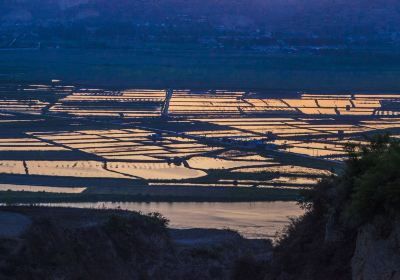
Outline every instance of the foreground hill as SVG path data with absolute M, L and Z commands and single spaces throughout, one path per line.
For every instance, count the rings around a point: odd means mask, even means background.
M 275 249 L 273 259 L 267 267 L 266 279 L 355 279 L 359 280 L 400 279 L 400 176 L 398 171 L 400 167 L 400 143 L 385 136 L 377 138 L 369 145 L 351 149 L 346 171 L 341 177 L 328 179 L 322 182 L 314 192 L 310 194 L 303 205 L 310 210 L 304 217 L 294 221 Z
M 229 231 L 190 229 L 192 230 L 170 230 L 166 228 L 167 221 L 157 213 L 146 216 L 130 212 L 51 208 L 19 207 L 1 207 L 0 212 L 0 279 L 24 280 L 29 279 L 88 279 L 131 279 L 229 279 L 234 277 L 236 264 L 248 255 L 254 256 L 261 260 L 269 259 L 270 243 L 260 240 L 246 240 L 236 233 Z

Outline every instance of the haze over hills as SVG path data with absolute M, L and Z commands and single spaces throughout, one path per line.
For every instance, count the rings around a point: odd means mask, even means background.
M 380 0 L 376 1 L 362 0 L 345 1 L 311 0 L 239 0 L 235 1 L 199 0 L 156 0 L 152 1 L 132 0 L 14 0 L 0 2 L 0 23 L 1 47 L 7 47 L 16 37 L 20 39 L 10 45 L 15 47 L 17 43 L 28 42 L 53 42 L 49 45 L 63 45 L 63 40 L 82 42 L 83 36 L 86 45 L 90 41 L 98 46 L 131 46 L 138 42 L 200 43 L 212 47 L 240 46 L 262 49 L 271 45 L 299 46 L 354 45 L 396 45 L 400 40 L 400 2 L 393 0 Z M 110 42 L 110 38 L 114 39 L 118 36 L 119 43 Z
M 193 18 L 206 18 L 216 22 L 223 22 L 227 17 L 247 19 L 248 24 L 271 24 L 270 29 L 277 29 L 286 25 L 301 28 L 307 27 L 322 28 L 326 26 L 343 26 L 351 24 L 348 28 L 357 27 L 374 27 L 375 31 L 382 29 L 399 31 L 400 18 L 400 2 L 393 0 L 380 0 L 376 1 L 360 0 L 346 1 L 342 0 L 334 1 L 324 0 L 320 1 L 312 0 L 269 0 L 265 1 L 255 0 L 222 1 L 212 0 L 201 1 L 197 0 L 186 1 L 182 0 L 157 0 L 153 1 L 131 0 L 116 0 L 112 1 L 100 0 L 13 0 L 0 3 L 0 14 L 3 21 L 20 21 L 25 22 L 49 20 L 61 21 L 72 20 L 96 19 L 116 21 L 135 21 L 142 19 L 152 22 L 163 21 L 168 17 L 180 15 L 187 15 Z

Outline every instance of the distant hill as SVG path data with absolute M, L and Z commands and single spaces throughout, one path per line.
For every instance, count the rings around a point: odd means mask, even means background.
M 23 20 L 31 21 L 48 20 L 63 21 L 76 19 L 79 15 L 88 11 L 95 12 L 101 20 L 121 21 L 128 20 L 136 20 L 134 16 L 149 21 L 162 21 L 167 17 L 179 15 L 188 15 L 192 17 L 204 17 L 218 21 L 223 21 L 223 16 L 238 17 L 246 17 L 257 24 L 277 22 L 282 26 L 286 25 L 297 26 L 297 28 L 310 27 L 314 25 L 315 29 L 324 26 L 342 26 L 350 24 L 354 26 L 372 26 L 389 29 L 400 29 L 396 24 L 400 24 L 400 2 L 395 0 L 378 0 L 374 1 L 364 0 L 353 0 L 349 1 L 341 0 L 332 1 L 328 0 L 241 0 L 234 1 L 228 0 L 154 0 L 150 1 L 138 0 L 116 0 L 112 1 L 102 0 L 10 0 L 0 2 L 0 15 L 2 19 L 18 21 Z M 31 13 L 31 18 L 22 19 L 15 15 L 24 13 Z
M 84 25 L 77 29 L 87 32 L 100 31 L 107 33 L 103 25 L 110 27 L 115 31 L 123 29 L 127 26 L 147 26 L 148 29 L 157 26 L 156 30 L 151 30 L 151 34 L 156 37 L 166 30 L 175 29 L 175 34 L 182 34 L 186 31 L 210 37 L 210 30 L 217 32 L 226 31 L 247 31 L 243 34 L 265 35 L 282 38 L 288 37 L 313 39 L 317 38 L 336 39 L 335 44 L 345 41 L 350 42 L 400 42 L 400 2 L 395 0 L 347 0 L 238 0 L 234 1 L 228 0 L 116 0 L 112 1 L 106 0 L 10 0 L 0 2 L 0 31 L 2 35 L 15 28 L 15 24 L 19 24 L 18 30 L 22 30 L 20 25 L 30 26 L 30 31 L 40 32 L 40 28 L 54 29 L 60 27 L 69 28 L 73 25 Z

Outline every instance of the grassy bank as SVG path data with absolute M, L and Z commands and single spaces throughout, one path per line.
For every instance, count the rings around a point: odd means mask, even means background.
M 300 191 L 295 189 L 287 189 L 279 188 L 271 189 L 241 188 L 231 189 L 226 191 L 217 193 L 209 192 L 203 190 L 203 196 L 196 193 L 191 194 L 187 193 L 182 194 L 178 191 L 167 193 L 163 192 L 143 193 L 98 193 L 84 192 L 80 194 L 66 194 L 56 193 L 34 192 L 30 192 L 0 191 L 0 203 L 37 203 L 60 202 L 96 202 L 100 201 L 109 202 L 240 202 L 263 201 L 292 201 L 300 199 Z M 200 193 L 202 188 L 199 189 Z

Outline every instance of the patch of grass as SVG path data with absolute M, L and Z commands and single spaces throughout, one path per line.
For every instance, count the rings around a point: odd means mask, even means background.
M 400 165 L 400 144 L 399 140 L 391 138 L 387 135 L 372 137 L 370 145 L 353 146 L 349 151 L 350 157 L 348 164 L 347 174 L 342 183 L 349 186 L 349 196 L 345 211 L 347 218 L 359 222 L 371 221 L 371 218 L 377 215 L 390 216 L 397 216 L 400 212 L 400 175 L 399 171 Z

